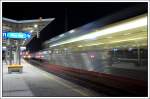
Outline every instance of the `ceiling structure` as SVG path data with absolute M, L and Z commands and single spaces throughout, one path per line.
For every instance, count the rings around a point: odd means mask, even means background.
M 39 34 L 42 29 L 43 29 L 55 19 L 56 18 L 52 18 L 42 19 L 42 18 L 30 20 L 19 20 L 21 21 L 6 18 L 2 18 L 2 31 L 5 32 L 19 32 L 17 33 L 27 32 L 31 34 L 31 38 L 30 39 L 26 39 L 20 40 L 20 46 L 26 46 L 33 38 L 34 37 L 36 36 L 39 37 Z M 7 39 L 3 38 L 3 46 L 7 46 Z M 15 42 L 17 39 L 14 39 Z M 11 44 L 13 44 L 12 42 Z

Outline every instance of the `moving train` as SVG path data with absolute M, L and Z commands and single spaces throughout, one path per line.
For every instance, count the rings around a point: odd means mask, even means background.
M 139 15 L 107 25 L 101 27 L 100 24 L 101 20 L 96 21 L 75 29 L 69 31 L 45 42 L 43 45 L 46 48 L 36 53 L 31 53 L 29 58 L 43 61 L 49 64 L 48 67 L 51 71 L 55 69 L 55 71 L 66 74 L 71 75 L 81 76 L 87 79 L 90 78 L 96 80 L 92 77 L 97 77 L 100 81 L 110 86 L 112 85 L 118 87 L 114 85 L 119 82 L 118 78 L 122 79 L 122 83 L 125 83 L 124 85 L 119 85 L 126 90 L 128 84 L 124 82 L 129 81 L 132 87 L 137 84 L 139 86 L 133 92 L 139 91 L 146 92 L 147 83 L 142 83 L 146 87 L 139 87 L 141 83 L 139 82 L 147 82 L 148 78 L 148 42 L 147 19 L 147 13 Z M 110 79 L 114 79 L 114 82 L 107 80 L 104 82 L 99 79 L 104 79 L 105 77 Z M 125 81 L 126 78 L 134 81 L 130 82 L 129 80 Z M 131 90 L 128 85 L 128 91 Z M 136 83 L 140 83 L 139 85 Z

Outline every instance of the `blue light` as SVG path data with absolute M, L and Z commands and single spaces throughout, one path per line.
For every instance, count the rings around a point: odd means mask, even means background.
M 13 39 L 30 39 L 31 38 L 31 34 L 28 32 L 4 32 L 3 35 L 4 40 L 5 39 L 10 39 L 8 38 Z

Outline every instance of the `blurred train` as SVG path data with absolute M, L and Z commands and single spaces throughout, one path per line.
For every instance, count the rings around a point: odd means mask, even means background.
M 96 21 L 81 27 L 71 30 L 66 33 L 60 35 L 47 41 L 44 43 L 45 49 L 42 50 L 38 52 L 30 54 L 29 58 L 35 59 L 46 62 L 62 69 L 70 71 L 77 71 L 74 73 L 78 74 L 79 73 L 81 77 L 83 71 L 83 75 L 87 76 L 86 78 L 90 77 L 90 73 L 94 75 L 96 75 L 93 73 L 98 73 L 107 74 L 111 75 L 111 79 L 113 78 L 112 75 L 119 77 L 126 78 L 130 78 L 130 79 L 146 81 L 148 80 L 148 41 L 147 20 L 147 14 L 143 14 L 131 18 L 110 24 L 100 28 L 101 20 Z M 118 83 L 116 79 L 114 83 Z M 86 72 L 87 70 L 88 74 L 84 72 Z M 122 87 L 126 86 L 124 84 Z M 138 89 L 141 90 L 142 92 L 142 89 Z
M 30 54 L 27 58 L 34 58 L 43 60 L 47 61 L 51 64 L 55 64 L 60 65 L 67 67 L 70 67 L 92 71 L 109 73 L 114 72 L 115 75 L 128 76 L 127 74 L 122 75 L 110 70 L 111 71 L 107 71 L 109 67 L 110 68 L 116 68 L 132 70 L 136 70 L 140 72 L 145 70 L 145 72 L 147 72 L 148 64 L 148 44 L 147 23 L 147 14 L 143 14 L 132 18 L 111 24 L 101 28 L 96 27 L 96 29 L 94 26 L 99 24 L 99 21 L 94 22 L 82 27 L 76 28 L 78 29 L 71 30 L 66 33 L 60 35 L 44 43 L 45 47 L 45 49 L 41 51 L 34 53 Z M 142 79 L 146 80 L 148 76 L 142 77 L 138 77 L 135 79 Z M 87 27 L 91 29 L 87 31 Z

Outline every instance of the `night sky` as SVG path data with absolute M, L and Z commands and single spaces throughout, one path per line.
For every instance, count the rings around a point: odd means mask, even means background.
M 125 2 L 121 3 L 113 2 L 114 3 L 108 2 L 107 3 L 97 2 L 93 3 L 95 2 L 75 3 L 70 3 L 56 2 L 58 3 L 52 2 L 47 2 L 43 3 L 41 2 L 37 2 L 31 3 L 33 2 L 28 3 L 23 2 L 19 3 L 15 2 L 3 2 L 3 10 L 2 15 L 3 13 L 3 17 L 19 20 L 32 19 L 38 19 L 39 17 L 46 18 L 54 18 L 56 19 L 43 30 L 41 32 L 40 37 L 39 39 L 35 38 L 30 42 L 27 46 L 30 51 L 37 51 L 41 49 L 43 49 L 42 48 L 41 44 L 45 41 L 62 33 L 63 33 L 68 30 L 79 27 L 83 25 L 96 20 L 112 14 L 116 12 L 122 11 L 124 9 L 135 6 L 137 7 L 141 7 L 141 8 L 143 12 L 142 13 L 147 11 L 147 3 L 139 3 L 133 2 L 135 3 L 130 2 L 130 3 Z

